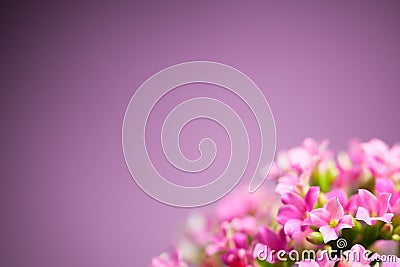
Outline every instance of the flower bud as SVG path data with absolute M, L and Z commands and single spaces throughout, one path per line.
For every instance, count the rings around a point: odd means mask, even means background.
M 383 239 L 388 240 L 392 238 L 393 226 L 392 224 L 388 223 L 386 224 L 381 228 L 380 235 Z
M 358 232 L 361 232 L 362 230 L 362 226 L 360 222 L 354 218 L 353 217 L 353 222 L 354 226 L 353 229 Z
M 400 235 L 396 234 L 395 233 L 392 237 L 392 240 L 398 242 L 400 241 Z
M 395 234 L 400 235 L 400 226 L 399 226 L 395 228 L 393 232 Z
M 307 241 L 313 244 L 318 245 L 324 244 L 323 238 L 321 233 L 319 232 L 313 232 L 309 234 L 306 238 Z
M 397 215 L 392 218 L 392 223 L 394 226 L 395 227 L 400 226 L 400 213 L 397 214 Z
M 317 203 L 318 207 L 322 207 L 326 204 L 328 199 L 327 198 L 325 194 L 321 192 L 318 197 Z

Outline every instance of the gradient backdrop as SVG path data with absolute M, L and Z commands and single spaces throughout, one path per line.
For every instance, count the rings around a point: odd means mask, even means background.
M 400 140 L 399 108 L 400 90 L 400 1 L 273 1 L 263 3 L 167 1 L 124 4 L 107 4 L 99 2 L 86 4 L 26 3 L 2 4 L 0 17 L 1 39 L 1 104 L 0 257 L 0 266 L 60 266 L 147 266 L 152 257 L 169 248 L 171 239 L 191 210 L 169 207 L 152 199 L 142 192 L 130 176 L 124 161 L 121 143 L 121 129 L 125 109 L 136 88 L 151 75 L 170 65 L 193 60 L 212 60 L 230 65 L 249 75 L 262 89 L 272 108 L 277 126 L 278 150 L 300 144 L 304 137 L 329 138 L 334 149 L 344 149 L 349 139 L 356 137 L 366 140 L 376 136 L 391 144 Z M 148 136 L 153 157 L 160 162 L 162 171 L 173 173 L 158 154 L 157 122 L 167 110 L 186 97 L 216 93 L 217 97 L 232 97 L 209 86 L 198 89 L 171 93 L 153 116 L 153 125 Z M 208 122 L 201 122 L 198 126 L 192 125 L 183 132 L 183 148 L 188 157 L 197 157 L 195 147 L 203 129 L 220 141 L 221 155 L 213 172 L 221 171 L 228 143 L 222 130 Z M 236 108 L 245 113 L 247 109 L 238 102 Z M 173 177 L 183 183 L 187 180 L 177 175 Z M 208 130 L 207 124 L 216 131 Z

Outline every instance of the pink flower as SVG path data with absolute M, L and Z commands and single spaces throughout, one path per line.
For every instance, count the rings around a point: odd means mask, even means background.
M 277 233 L 266 227 L 261 227 L 255 238 L 256 242 L 257 242 L 254 250 L 253 257 L 256 258 L 258 257 L 257 252 L 258 254 L 259 248 L 263 248 L 266 246 L 271 250 L 279 251 L 280 250 L 287 250 L 287 242 L 285 234 L 283 230 L 283 229 L 278 233 Z M 275 255 L 270 255 L 273 257 L 267 257 L 266 261 L 271 262 L 269 263 L 274 263 L 277 261 L 276 257 L 276 253 Z
M 228 266 L 237 267 L 245 267 L 252 266 L 253 259 L 252 254 L 249 249 L 249 233 L 255 234 L 255 219 L 249 216 L 244 218 L 236 218 L 229 222 L 222 222 L 222 232 L 214 237 L 211 243 L 205 247 L 206 256 L 211 256 L 221 252 L 221 260 Z
M 362 174 L 363 170 L 362 165 L 360 164 L 353 164 L 348 156 L 348 155 L 343 153 L 338 155 L 337 166 L 339 173 L 333 183 L 336 187 L 341 188 L 345 188 L 349 187 L 351 188 L 355 186 L 359 183 L 360 175 Z
M 165 253 L 164 253 L 159 256 L 152 259 L 152 267 L 188 267 L 188 265 L 180 259 L 180 256 L 177 250 L 176 249 L 172 255 Z
M 265 207 L 274 203 L 278 197 L 276 198 L 271 188 L 270 192 L 267 190 L 259 190 L 253 194 L 249 194 L 247 187 L 242 187 L 238 188 L 225 198 L 221 200 L 220 204 L 217 207 L 217 211 L 216 211 L 219 221 L 229 221 L 235 218 L 240 218 L 246 216 L 250 214 L 255 214 L 261 211 Z
M 378 139 L 373 139 L 366 143 L 354 142 L 350 150 L 350 157 L 352 158 L 353 162 L 364 165 L 368 168 L 375 177 L 389 177 L 395 173 L 400 171 L 400 146 L 394 146 L 390 149 L 387 144 L 382 141 Z
M 390 223 L 392 218 L 394 215 L 393 213 L 389 213 L 389 203 L 391 195 L 390 193 L 379 193 L 378 200 L 370 191 L 363 189 L 359 189 L 358 196 L 357 198 L 359 207 L 356 214 L 356 219 L 363 221 L 369 225 L 373 225 L 378 220 L 388 223 Z
M 338 197 L 340 203 L 344 209 L 345 213 L 348 214 L 355 215 L 358 208 L 357 203 L 357 195 L 353 195 L 349 198 L 344 190 L 340 188 L 335 188 L 337 189 L 334 189 L 329 192 L 325 193 L 326 197 L 329 199 L 336 197 Z
M 395 185 L 393 181 L 391 179 L 387 178 L 380 178 L 375 180 L 375 189 L 377 193 L 377 194 L 384 193 L 389 193 L 391 194 L 390 203 L 390 209 L 392 212 L 397 214 L 400 210 L 400 192 L 396 192 Z
M 329 200 L 325 207 L 323 208 L 316 209 L 310 212 L 310 220 L 312 224 L 318 227 L 323 237 L 325 243 L 338 238 L 339 232 L 341 229 L 348 228 L 352 228 L 354 225 L 351 215 L 344 215 L 344 210 L 337 197 L 336 197 Z
M 303 232 L 304 225 L 304 221 L 308 216 L 309 211 L 313 210 L 314 206 L 317 202 L 320 188 L 315 186 L 310 188 L 304 198 L 304 199 L 294 192 L 290 192 L 282 195 L 282 203 L 284 204 L 279 210 L 277 218 L 277 221 L 284 226 L 284 230 L 287 235 L 292 236 L 297 233 Z
M 299 174 L 301 174 L 305 171 L 310 171 L 316 167 L 320 163 L 332 157 L 332 152 L 327 149 L 328 141 L 324 140 L 323 142 L 319 143 L 315 140 L 311 138 L 308 138 L 303 141 L 302 146 L 293 148 L 285 152 L 281 152 L 278 156 L 278 166 L 284 171 L 295 171 Z
M 275 189 L 275 192 L 281 195 L 287 193 L 292 192 L 296 192 L 300 193 L 309 187 L 310 179 L 311 174 L 308 172 L 303 172 L 303 173 L 299 175 L 295 173 L 291 172 L 284 175 L 278 178 L 278 183 Z
M 234 244 L 232 248 L 227 250 L 221 257 L 223 262 L 227 265 L 233 267 L 246 267 L 253 266 L 252 264 L 254 260 L 248 246 L 248 239 L 247 235 L 240 233 L 236 233 L 233 238 Z
M 251 252 L 245 249 L 239 249 L 237 250 L 231 250 L 227 252 L 221 256 L 222 260 L 227 266 L 232 267 L 254 267 L 253 262 L 254 260 L 252 256 Z

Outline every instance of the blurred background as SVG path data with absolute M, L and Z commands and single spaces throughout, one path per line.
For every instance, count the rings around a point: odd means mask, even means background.
M 122 152 L 121 135 L 124 112 L 135 90 L 151 75 L 171 65 L 192 60 L 207 60 L 220 62 L 241 70 L 254 80 L 267 98 L 275 117 L 278 150 L 297 145 L 306 137 L 329 138 L 333 150 L 345 149 L 349 140 L 356 137 L 366 141 L 376 136 L 391 144 L 400 141 L 399 107 L 400 91 L 400 1 L 273 1 L 261 2 L 147 1 L 143 3 L 106 3 L 101 1 L 82 3 L 3 3 L 0 13 L 1 49 L 1 83 L 0 114 L 1 119 L 0 218 L 0 266 L 148 266 L 152 257 L 170 248 L 172 238 L 188 215 L 196 210 L 170 207 L 155 201 L 139 189 L 127 170 Z M 228 145 L 223 131 L 208 121 L 188 127 L 182 134 L 184 141 L 183 151 L 190 157 L 196 157 L 197 140 L 203 136 L 199 130 L 205 129 L 218 140 L 221 153 L 225 153 Z M 174 91 L 159 103 L 161 114 L 184 99 L 196 95 L 214 94 L 223 99 L 233 97 L 211 86 L 188 86 L 189 90 Z M 150 151 L 157 158 L 157 113 L 153 113 L 154 126 L 150 126 L 148 139 L 153 140 Z M 211 171 L 218 172 L 227 157 L 220 156 L 220 164 Z M 161 170 L 168 173 L 168 167 L 160 156 Z M 247 184 L 250 179 L 246 174 L 243 181 Z M 213 208 L 214 204 L 197 210 Z M 238 109 L 246 113 L 246 107 Z

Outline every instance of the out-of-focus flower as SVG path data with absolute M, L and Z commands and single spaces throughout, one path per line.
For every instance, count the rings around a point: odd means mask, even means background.
M 350 156 L 355 163 L 365 165 L 371 172 L 375 177 L 389 177 L 395 173 L 400 171 L 400 146 L 394 146 L 391 148 L 385 143 L 378 139 L 373 139 L 366 143 L 354 142 L 352 145 L 350 152 Z
M 240 267 L 244 267 L 251 266 L 253 259 L 252 254 L 250 251 L 249 243 L 248 243 L 250 234 L 254 235 L 255 233 L 254 229 L 255 222 L 253 217 L 246 217 L 244 218 L 238 218 L 234 219 L 230 222 L 224 222 L 222 225 L 222 232 L 218 235 L 214 237 L 210 244 L 206 246 L 205 251 L 207 255 L 211 256 L 217 254 L 221 254 L 221 258 L 223 262 L 229 266 Z
M 389 212 L 389 203 L 391 195 L 390 193 L 380 193 L 377 199 L 370 191 L 363 189 L 359 189 L 357 200 L 359 207 L 356 214 L 356 219 L 363 221 L 369 225 L 373 225 L 378 220 L 388 223 L 390 223 L 392 218 L 393 218 L 394 214 Z
M 277 233 L 269 228 L 265 227 L 261 227 L 255 238 L 256 242 L 255 249 L 254 247 L 253 258 L 257 258 L 258 251 L 266 246 L 271 250 L 277 251 L 284 250 L 282 251 L 287 251 L 287 245 L 288 245 L 285 234 L 283 230 L 283 229 Z M 275 263 L 277 261 L 276 256 L 276 254 L 272 255 L 273 254 L 266 256 L 266 261 L 271 263 Z
M 245 267 L 252 266 L 253 260 L 252 254 L 249 249 L 247 235 L 240 233 L 235 233 L 233 239 L 234 245 L 224 253 L 222 255 L 222 261 L 229 266 L 236 267 Z
M 164 253 L 157 257 L 153 258 L 151 267 L 188 267 L 188 265 L 184 262 L 181 259 L 178 251 L 176 249 L 170 256 L 168 253 Z
M 338 156 L 337 163 L 338 175 L 334 181 L 334 185 L 338 188 L 350 188 L 357 187 L 359 183 L 360 178 L 363 173 L 363 166 L 359 164 L 355 164 L 351 159 L 348 154 L 344 153 L 340 153 Z
M 256 215 L 265 212 L 265 210 L 276 202 L 279 198 L 273 193 L 273 188 L 264 190 L 259 190 L 252 194 L 248 194 L 247 188 L 243 187 L 239 187 L 238 190 L 233 191 L 229 197 L 222 199 L 220 203 L 217 207 L 216 214 L 219 221 L 229 221 L 235 218 L 240 218 L 249 215 Z
M 318 164 L 327 160 L 331 158 L 333 153 L 327 148 L 329 143 L 326 139 L 323 142 L 319 143 L 315 140 L 311 138 L 306 138 L 303 142 L 301 146 L 293 148 L 285 152 L 281 152 L 278 156 L 278 165 L 281 170 L 286 171 L 295 171 L 299 174 L 314 169 Z
M 310 212 L 310 218 L 311 224 L 319 228 L 319 231 L 322 233 L 325 244 L 329 242 L 329 241 L 337 239 L 339 234 L 339 231 L 345 228 L 352 228 L 354 225 L 352 217 L 344 214 L 344 210 L 337 197 L 329 200 L 325 207 L 323 208 L 316 209 Z
M 299 175 L 296 173 L 291 172 L 293 173 L 288 173 L 278 178 L 278 183 L 275 189 L 275 192 L 281 195 L 287 193 L 293 192 L 302 193 L 307 190 L 310 186 L 310 181 L 311 173 L 307 172 L 303 172 L 303 173 Z

